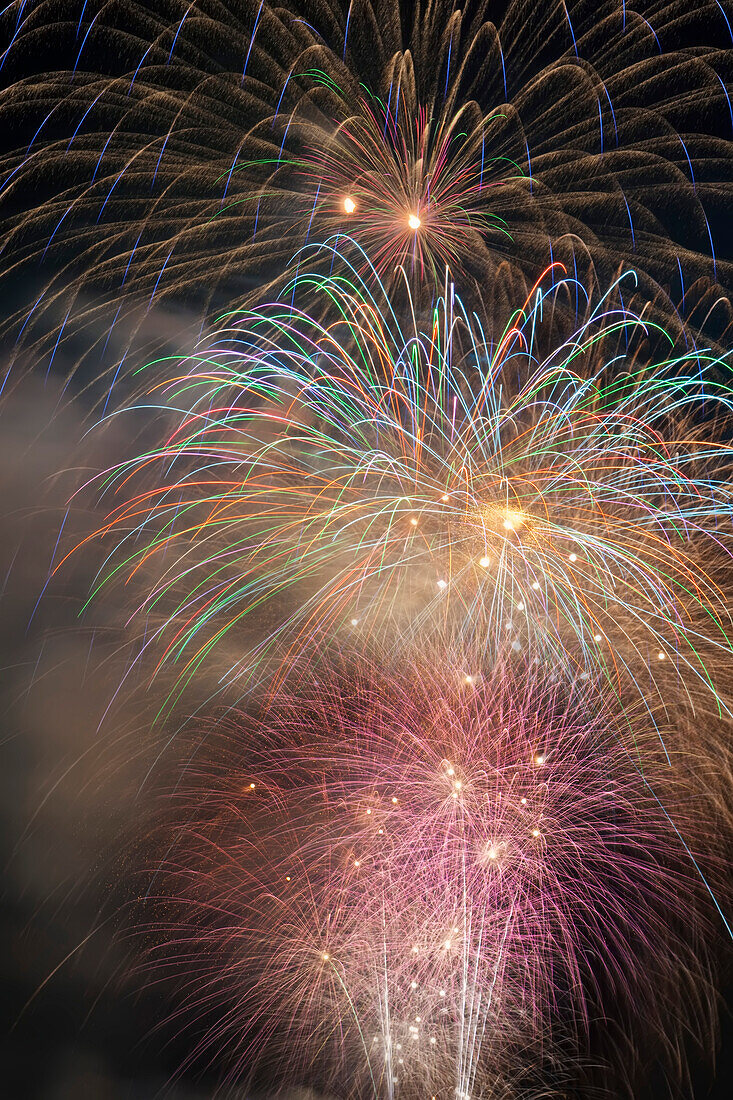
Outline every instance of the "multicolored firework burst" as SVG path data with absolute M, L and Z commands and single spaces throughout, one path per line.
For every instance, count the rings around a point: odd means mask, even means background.
M 566 1095 L 561 1086 L 574 1079 L 589 1029 L 601 1013 L 609 1036 L 616 1026 L 673 1063 L 682 1030 L 689 1025 L 704 1038 L 711 1025 L 707 952 L 711 905 L 693 855 L 702 843 L 712 867 L 722 810 L 705 763 L 686 740 L 666 759 L 652 724 L 637 710 L 621 711 L 587 684 L 549 675 L 535 663 L 496 662 L 480 681 L 465 684 L 465 659 L 442 649 L 383 667 L 372 662 L 341 660 L 299 680 L 295 695 L 284 689 L 260 718 L 230 715 L 210 727 L 186 757 L 164 813 L 174 824 L 162 834 L 165 856 L 154 877 L 153 938 L 147 962 L 157 977 L 172 973 L 180 985 L 180 1010 L 200 1030 L 191 1057 L 223 1059 L 232 1080 L 255 1075 L 263 1062 L 270 1081 L 308 1083 L 338 1096 L 537 1097 Z M 633 1055 L 617 1065 L 587 1079 L 585 1095 L 634 1095 Z
M 731 398 L 724 344 L 732 321 L 733 264 L 715 256 L 716 225 L 731 203 L 733 23 L 725 0 L 645 0 L 632 12 L 623 0 L 429 0 L 292 0 L 288 10 L 262 0 L 14 0 L 0 12 L 4 30 L 0 198 L 5 284 L 28 298 L 6 329 L 46 369 L 71 348 L 82 386 L 104 389 L 104 418 L 130 416 L 147 443 L 88 484 L 110 511 L 86 542 L 103 549 L 90 595 L 124 584 L 136 662 L 164 696 L 162 726 L 194 677 L 199 708 L 213 668 L 217 701 L 232 706 L 189 744 L 187 724 L 169 738 L 186 760 L 165 801 L 164 851 L 145 890 L 152 971 L 183 976 L 180 1004 L 201 1026 L 190 1057 L 224 1056 L 231 1081 L 268 1074 L 352 1098 L 492 1100 L 635 1092 L 637 1034 L 672 1078 L 684 1076 L 685 1034 L 713 1035 L 710 952 L 722 917 L 722 851 L 731 831 L 729 734 L 733 708 Z M 160 355 L 134 374 L 108 345 L 114 329 L 132 346 L 156 303 L 185 307 L 204 333 L 184 355 Z M 604 1051 L 603 1082 L 582 1064 L 589 1049 Z M 95 357 L 116 361 L 111 388 Z M 594 1047 L 599 1019 L 615 1030 Z
M 309 146 L 305 135 L 301 169 L 308 180 L 317 179 L 319 191 L 308 221 L 317 213 L 320 230 L 345 231 L 369 251 L 370 261 L 382 278 L 390 279 L 402 270 L 428 277 L 428 286 L 441 282 L 446 267 L 478 273 L 487 235 L 507 234 L 505 220 L 491 211 L 488 190 L 523 174 L 521 167 L 502 156 L 487 164 L 486 144 L 492 119 L 482 117 L 474 101 L 454 114 L 444 112 L 435 120 L 414 98 L 414 84 L 399 82 L 400 95 L 394 108 L 385 108 L 381 101 L 360 99 L 358 112 L 343 121 L 325 146 Z
M 334 320 L 326 326 L 300 310 L 291 288 L 273 305 L 226 316 L 214 336 L 160 380 L 161 363 L 137 408 L 157 408 L 171 428 L 166 444 L 108 471 L 101 484 L 113 508 L 95 536 L 112 544 L 93 589 L 145 573 L 145 595 L 131 619 L 145 624 L 145 647 L 175 666 L 182 686 L 227 635 L 241 654 L 222 681 L 250 676 L 277 642 L 297 661 L 330 645 L 381 643 L 389 652 L 421 638 L 476 643 L 487 658 L 505 647 L 621 687 L 631 681 L 645 699 L 674 690 L 690 706 L 707 694 L 726 712 L 731 620 L 724 579 L 728 575 L 731 537 L 730 445 L 715 424 L 730 412 L 729 390 L 712 374 L 717 362 L 700 355 L 647 365 L 632 349 L 634 336 L 650 327 L 605 299 L 589 310 L 583 326 L 564 342 L 554 344 L 552 299 L 569 291 L 565 283 L 536 292 L 493 340 L 449 291 L 425 325 L 404 330 L 385 296 L 371 297 L 365 284 L 302 274 L 298 282 L 308 302 L 317 294 L 332 305 Z
M 345 8 L 315 0 L 293 0 L 287 10 L 259 0 L 143 2 L 16 0 L 1 15 L 10 42 L 1 59 L 9 85 L 0 98 L 0 120 L 15 147 L 1 158 L 4 274 L 13 283 L 43 267 L 45 284 L 11 323 L 31 352 L 55 354 L 60 339 L 81 333 L 91 363 L 106 344 L 110 321 L 155 301 L 217 308 L 236 303 L 280 274 L 307 239 L 324 240 L 335 228 L 356 238 L 373 263 L 391 278 L 395 261 L 408 267 L 414 295 L 449 263 L 453 277 L 481 293 L 504 263 L 533 281 L 554 257 L 584 273 L 593 262 L 605 284 L 623 264 L 638 269 L 648 299 L 665 287 L 687 315 L 698 279 L 733 285 L 730 263 L 715 260 L 713 229 L 729 201 L 731 25 L 724 1 L 644 3 L 632 10 L 621 0 L 555 0 L 548 4 L 472 2 L 459 9 L 451 0 L 413 4 L 354 0 Z M 704 314 L 690 319 L 719 338 L 731 320 L 727 299 L 720 297 L 712 326 Z

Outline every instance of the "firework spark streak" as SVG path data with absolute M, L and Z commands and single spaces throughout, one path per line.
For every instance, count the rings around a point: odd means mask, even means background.
M 144 573 L 150 580 L 134 619 L 146 624 L 148 650 L 176 666 L 181 686 L 233 631 L 242 657 L 222 680 L 250 675 L 276 642 L 291 645 L 294 658 L 346 641 L 378 640 L 388 649 L 430 637 L 476 642 L 487 657 L 510 643 L 513 649 L 608 682 L 617 690 L 629 680 L 644 698 L 681 696 L 687 705 L 728 707 L 717 681 L 730 662 L 730 614 L 720 579 L 729 567 L 731 495 L 728 481 L 731 447 L 716 438 L 715 422 L 729 414 L 728 389 L 711 374 L 716 362 L 700 355 L 643 366 L 626 345 L 645 325 L 603 299 L 569 340 L 543 350 L 544 328 L 563 283 L 536 292 L 493 341 L 449 291 L 425 323 L 404 331 L 384 295 L 371 298 L 364 283 L 302 276 L 305 298 L 328 298 L 338 319 L 325 326 L 300 310 L 290 291 L 269 307 L 231 315 L 195 355 L 168 366 L 169 380 L 159 381 L 162 365 L 155 363 L 154 384 L 139 405 L 178 421 L 164 446 L 108 472 L 101 483 L 112 508 L 97 536 L 111 546 L 93 589 Z
M 168 853 L 156 872 L 155 889 L 167 915 L 156 923 L 149 965 L 161 976 L 171 968 L 183 983 L 182 1000 L 202 1027 L 193 1057 L 218 1057 L 224 1049 L 233 1078 L 253 1073 L 262 1059 L 290 1081 L 315 1078 L 335 1095 L 549 1096 L 562 1075 L 560 1062 L 581 1051 L 589 1024 L 599 1011 L 673 1056 L 676 1029 L 692 1014 L 702 1030 L 708 1017 L 705 938 L 708 921 L 688 843 L 705 844 L 711 862 L 720 815 L 705 767 L 688 746 L 678 748 L 669 766 L 652 725 L 637 711 L 609 706 L 586 682 L 567 682 L 534 663 L 497 661 L 484 676 L 466 683 L 466 659 L 442 650 L 384 668 L 371 661 L 338 661 L 279 696 L 260 718 L 230 715 L 209 728 L 191 752 L 165 809 L 174 826 L 162 836 Z M 527 1066 L 543 1065 L 533 1085 Z

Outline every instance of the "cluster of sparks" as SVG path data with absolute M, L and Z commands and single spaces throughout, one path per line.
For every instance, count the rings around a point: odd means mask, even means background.
M 490 164 L 486 151 L 492 119 L 475 119 L 469 111 L 432 119 L 424 106 L 418 106 L 404 93 L 396 108 L 387 109 L 381 102 L 360 101 L 358 114 L 348 117 L 325 147 L 304 153 L 303 173 L 320 181 L 311 218 L 323 203 L 334 206 L 330 221 L 334 231 L 346 229 L 349 236 L 369 247 L 369 260 L 383 278 L 402 267 L 417 267 L 422 277 L 427 269 L 432 279 L 440 280 L 446 264 L 465 263 L 465 257 L 482 248 L 483 235 L 491 229 L 508 236 L 504 220 L 490 213 L 489 188 L 502 186 L 501 160 L 507 177 L 526 177 L 528 171 L 502 157 Z M 320 218 L 322 234 L 328 230 L 329 218 Z
M 701 885 L 659 797 L 694 798 L 712 822 L 714 802 L 695 776 L 689 751 L 684 775 L 670 771 L 651 724 L 635 721 L 633 739 L 626 713 L 602 700 L 590 686 L 550 677 L 535 665 L 498 663 L 479 681 L 464 675 L 466 657 L 441 649 L 383 667 L 364 660 L 337 660 L 315 677 L 301 677 L 295 694 L 282 689 L 262 717 L 229 715 L 207 731 L 206 748 L 196 747 L 172 798 L 168 854 L 156 887 L 167 912 L 149 959 L 159 977 L 185 960 L 184 1002 L 201 1027 L 194 1057 L 232 1049 L 235 1079 L 257 1058 L 287 1061 L 286 1080 L 317 1080 L 330 1094 L 445 1097 L 549 1095 L 553 1044 L 585 1030 L 605 984 L 614 989 L 615 1008 L 665 1033 L 671 1016 L 699 1005 L 706 925 L 695 923 Z M 648 970 L 666 952 L 674 955 L 678 966 L 649 988 Z M 530 1085 L 532 1063 L 543 1066 L 544 1081 Z M 677 914 L 680 889 L 688 901 L 683 916 Z
M 604 301 L 561 346 L 543 350 L 542 316 L 557 288 L 536 292 L 493 343 L 451 293 L 435 307 L 427 331 L 404 332 L 382 291 L 382 310 L 362 282 L 304 273 L 298 279 L 310 301 L 332 301 L 339 319 L 326 325 L 300 310 L 290 288 L 271 306 L 225 317 L 199 350 L 177 363 L 169 379 L 156 378 L 140 405 L 181 418 L 164 445 L 108 471 L 100 481 L 112 508 L 96 535 L 113 542 L 92 592 L 143 569 L 154 578 L 135 613 L 184 684 L 224 638 L 254 621 L 259 637 L 240 662 L 223 673 L 230 681 L 248 673 L 278 643 L 295 657 L 361 636 L 389 647 L 405 638 L 468 639 L 488 657 L 509 646 L 588 678 L 599 676 L 618 690 L 629 680 L 644 698 L 664 693 L 675 676 L 689 691 L 708 690 L 722 710 L 714 670 L 730 656 L 730 612 L 718 579 L 730 556 L 730 445 L 714 429 L 729 411 L 729 391 L 712 375 L 716 360 L 699 355 L 658 363 L 653 370 L 603 357 L 644 323 Z M 262 635 L 263 608 L 273 627 Z M 704 400 L 705 424 L 694 422 Z
M 727 118 L 729 51 L 691 42 L 663 55 L 660 36 L 678 40 L 684 4 L 551 3 L 455 4 L 325 3 L 170 3 L 171 15 L 84 0 L 77 21 L 58 24 L 76 59 L 71 71 L 24 78 L 22 46 L 44 35 L 49 3 L 11 3 L 0 15 L 15 28 L 6 61 L 17 80 L 0 98 L 0 119 L 26 111 L 27 140 L 0 158 L 11 276 L 39 260 L 57 265 L 19 329 L 34 350 L 53 332 L 49 370 L 69 326 L 81 325 L 103 357 L 119 317 L 147 315 L 154 301 L 197 301 L 210 323 L 192 352 L 158 357 L 134 375 L 117 360 L 102 419 L 133 417 L 155 444 L 90 479 L 107 514 L 87 540 L 103 548 L 89 600 L 124 590 L 137 662 L 165 697 L 159 721 L 173 722 L 187 690 L 212 669 L 224 715 L 184 748 L 185 764 L 165 798 L 164 843 L 145 902 L 156 907 L 149 965 L 178 975 L 183 1000 L 202 1029 L 191 1056 L 225 1052 L 232 1081 L 266 1072 L 348 1097 L 489 1100 L 560 1095 L 571 1062 L 577 1071 L 599 1017 L 652 1036 L 664 1065 L 679 1062 L 689 1019 L 712 1031 L 708 945 L 722 920 L 720 851 L 733 817 L 725 798 L 726 741 L 733 704 L 731 401 L 724 356 L 696 339 L 715 315 L 717 341 L 731 307 L 711 286 L 733 274 L 716 260 L 706 206 L 716 195 L 728 139 L 677 129 L 711 103 Z M 689 249 L 671 243 L 658 212 L 671 209 L 689 226 Z M 609 1039 L 609 1079 L 633 1092 L 633 1071 Z M 702 9 L 733 36 L 724 4 L 703 2 Z M 95 48 L 101 70 L 83 68 Z M 639 275 L 616 275 L 627 260 Z

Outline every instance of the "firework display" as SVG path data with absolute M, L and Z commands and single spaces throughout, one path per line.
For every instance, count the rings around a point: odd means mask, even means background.
M 272 305 L 227 316 L 193 355 L 171 365 L 150 365 L 151 387 L 140 399 L 142 407 L 158 406 L 174 425 L 165 444 L 106 473 L 100 483 L 111 510 L 97 534 L 109 549 L 93 592 L 143 570 L 155 577 L 135 614 L 162 661 L 172 661 L 183 684 L 231 631 L 239 639 L 243 659 L 225 672 L 228 683 L 253 673 L 275 642 L 291 646 L 291 659 L 337 644 L 379 641 L 389 651 L 437 636 L 478 644 L 487 656 L 505 646 L 619 685 L 631 679 L 644 697 L 665 692 L 671 675 L 687 693 L 711 692 L 720 709 L 728 709 L 715 684 L 730 660 L 730 611 L 718 579 L 730 560 L 730 446 L 714 427 L 729 414 L 729 389 L 714 377 L 715 360 L 699 355 L 644 365 L 628 347 L 645 324 L 604 299 L 560 346 L 543 347 L 555 296 L 569 289 L 562 280 L 536 292 L 493 338 L 452 297 L 438 303 L 425 329 L 401 326 L 384 295 L 370 297 L 366 283 L 300 274 L 306 300 L 321 297 L 333 303 L 334 320 L 326 327 L 299 308 L 290 288 Z M 695 423 L 704 400 L 705 424 Z
M 125 670 L 113 698 L 143 686 L 156 714 L 150 742 L 162 747 L 147 771 L 134 859 L 134 921 L 145 980 L 165 987 L 191 1041 L 184 1069 L 212 1063 L 227 1089 L 304 1087 L 347 1100 L 526 1100 L 639 1096 L 686 1086 L 690 1051 L 715 1047 L 717 959 L 732 933 L 726 856 L 733 833 L 731 722 L 733 718 L 733 444 L 730 372 L 732 260 L 715 249 L 731 204 L 733 17 L 726 0 L 599 0 L 432 0 L 287 0 L 18 0 L 3 8 L 0 207 L 12 346 L 3 388 L 10 392 L 25 367 L 60 374 L 60 400 L 83 405 L 89 434 L 115 428 L 112 460 L 85 464 L 68 507 L 95 517 L 58 533 L 46 585 L 81 557 L 95 562 L 83 615 L 114 601 Z
M 165 902 L 165 918 L 153 927 L 152 972 L 189 975 L 178 995 L 202 1030 L 191 1059 L 219 1056 L 232 1080 L 268 1072 L 344 1095 L 546 1096 L 583 1073 L 583 1050 L 599 1012 L 653 1044 L 672 1081 L 680 1072 L 681 1029 L 712 1030 L 707 935 L 726 927 L 721 852 L 732 820 L 727 792 L 731 654 L 729 393 L 721 361 L 698 350 L 681 357 L 649 358 L 665 334 L 623 307 L 619 286 L 586 308 L 582 325 L 558 341 L 567 311 L 554 305 L 584 291 L 552 270 L 498 332 L 486 332 L 449 285 L 428 315 L 398 313 L 378 276 L 324 245 L 272 303 L 224 314 L 193 354 L 142 370 L 137 404 L 115 416 L 150 414 L 169 432 L 165 444 L 103 473 L 93 484 L 111 510 L 96 533 L 104 554 L 89 599 L 122 582 L 141 594 L 128 622 L 139 630 L 138 662 L 174 686 L 162 708 L 165 714 L 208 667 L 222 700 L 245 708 L 210 728 L 197 722 L 170 800 L 153 903 Z M 633 1095 L 636 1061 L 611 1045 L 605 1076 Z M 331 303 L 328 325 L 300 307 L 301 299 Z M 674 904 L 681 888 L 690 902 L 682 920 Z M 331 254 L 333 274 L 318 275 L 323 252 Z
M 651 724 L 633 709 L 619 710 L 586 684 L 553 676 L 536 664 L 495 662 L 483 678 L 465 682 L 466 659 L 443 649 L 388 666 L 337 659 L 292 694 L 283 689 L 261 718 L 229 715 L 209 729 L 173 792 L 166 856 L 150 906 L 165 901 L 166 920 L 156 924 L 148 963 L 159 976 L 172 967 L 198 1027 L 197 1058 L 227 1050 L 232 1076 L 252 1075 L 259 1062 L 282 1058 L 286 1082 L 314 1081 L 334 1095 L 562 1096 L 558 1051 L 571 1059 L 609 990 L 614 992 L 604 1011 L 653 1042 L 674 1046 L 674 1021 L 695 1013 L 698 1027 L 708 1019 L 703 887 L 677 835 L 680 827 L 710 848 L 718 815 L 704 765 L 689 748 L 676 751 L 670 767 Z M 689 806 L 684 819 L 673 825 L 663 807 L 668 800 Z M 633 1080 L 633 1065 L 614 1071 Z
M 16 294 L 19 276 L 41 279 L 16 323 L 29 350 L 52 357 L 60 338 L 83 340 L 84 356 L 96 364 L 112 319 L 155 301 L 215 308 L 261 297 L 264 283 L 279 278 L 303 243 L 340 232 L 352 235 L 386 277 L 393 278 L 397 261 L 427 293 L 447 261 L 465 288 L 481 295 L 504 264 L 533 281 L 554 258 L 583 273 L 593 264 L 605 283 L 625 264 L 636 268 L 649 300 L 663 288 L 693 324 L 707 326 L 717 340 L 730 322 L 727 299 L 718 297 L 712 326 L 705 309 L 696 314 L 696 282 L 731 284 L 731 264 L 715 255 L 715 229 L 729 199 L 731 18 L 725 3 L 645 2 L 632 9 L 621 0 L 558 0 L 545 4 L 475 2 L 459 8 L 450 0 L 422 5 L 354 0 L 346 6 L 297 0 L 282 8 L 262 0 L 127 3 L 17 0 L 2 13 L 8 45 L 1 58 L 8 88 L 0 97 L 0 118 L 11 147 L 2 157 L 3 274 Z

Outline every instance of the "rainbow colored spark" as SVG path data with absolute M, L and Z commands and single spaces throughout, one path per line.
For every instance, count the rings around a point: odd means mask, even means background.
M 147 623 L 147 646 L 160 662 L 174 662 L 183 685 L 225 636 L 236 636 L 244 657 L 224 674 L 226 682 L 251 671 L 274 644 L 289 646 L 294 657 L 330 644 L 378 639 L 387 649 L 431 638 L 477 640 L 486 655 L 504 647 L 615 685 L 631 680 L 646 699 L 679 681 L 688 694 L 702 688 L 725 710 L 716 686 L 717 672 L 730 661 L 730 612 L 718 579 L 728 569 L 731 531 L 730 446 L 713 426 L 730 412 L 729 391 L 713 375 L 717 360 L 698 354 L 645 366 L 625 345 L 649 335 L 649 326 L 604 297 L 569 339 L 557 344 L 544 327 L 565 281 L 538 288 L 493 342 L 449 288 L 422 329 L 416 317 L 406 332 L 384 296 L 374 298 L 352 268 L 350 279 L 305 274 L 269 307 L 226 315 L 194 355 L 155 366 L 154 380 L 139 404 L 177 422 L 166 444 L 109 470 L 100 483 L 112 509 L 94 537 L 113 542 L 91 595 L 119 579 L 146 577 L 143 600 L 130 619 Z M 337 319 L 324 323 L 297 306 L 300 290 L 310 301 L 322 299 Z

